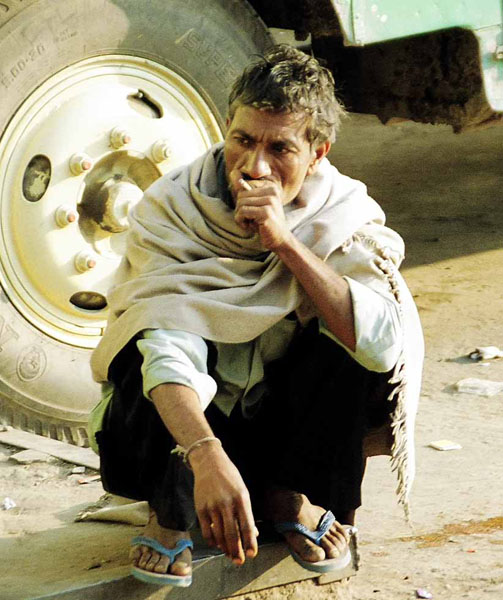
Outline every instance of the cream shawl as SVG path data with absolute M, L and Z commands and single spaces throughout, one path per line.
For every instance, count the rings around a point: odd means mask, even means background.
M 233 209 L 222 200 L 217 164 L 221 159 L 222 145 L 218 144 L 192 164 L 160 178 L 147 190 L 143 198 L 131 212 L 127 250 L 117 274 L 117 282 L 108 295 L 110 315 L 106 331 L 90 361 L 96 381 L 107 381 L 110 362 L 133 336 L 147 328 L 177 329 L 197 334 L 208 340 L 230 343 L 244 342 L 255 338 L 294 310 L 302 321 L 314 315 L 313 308 L 297 281 L 275 254 L 263 249 L 258 236 L 244 231 L 235 223 Z M 352 254 L 350 247 L 356 240 L 366 244 L 379 272 L 390 279 L 390 285 L 407 297 L 405 319 L 412 315 L 414 335 L 421 350 L 422 344 L 413 302 L 396 268 L 404 253 L 400 236 L 384 226 L 384 214 L 376 202 L 369 197 L 363 184 L 341 174 L 324 158 L 316 173 L 306 179 L 297 199 L 285 207 L 287 225 L 298 239 L 341 274 Z M 401 500 L 405 501 L 413 474 L 413 454 L 412 430 L 419 389 L 421 362 L 416 360 L 419 370 L 408 389 L 401 392 L 403 397 L 395 419 L 395 465 L 399 471 Z M 404 383 L 403 363 L 407 344 L 403 344 L 402 359 L 397 367 L 397 381 Z

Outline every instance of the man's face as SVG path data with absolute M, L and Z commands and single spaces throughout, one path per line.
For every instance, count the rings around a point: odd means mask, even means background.
M 243 179 L 251 182 L 252 186 L 260 186 L 262 181 L 272 181 L 278 186 L 283 204 L 288 204 L 297 197 L 306 176 L 311 174 L 330 147 L 328 141 L 316 149 L 312 148 L 306 137 L 307 117 L 300 113 L 277 112 L 241 105 L 236 108 L 233 119 L 228 125 L 224 151 L 227 177 L 232 195 L 235 199 L 241 187 L 238 180 Z

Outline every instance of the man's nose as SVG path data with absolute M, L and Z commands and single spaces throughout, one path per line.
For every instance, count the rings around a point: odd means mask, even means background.
M 269 176 L 271 172 L 270 166 L 265 153 L 260 148 L 255 148 L 247 153 L 242 170 L 243 173 L 252 179 L 258 179 Z

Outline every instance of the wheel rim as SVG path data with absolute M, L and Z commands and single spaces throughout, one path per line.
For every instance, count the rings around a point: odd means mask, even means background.
M 14 116 L 0 141 L 0 157 L 4 167 L 0 175 L 0 278 L 5 291 L 16 308 L 36 327 L 57 340 L 84 348 L 92 348 L 97 344 L 106 322 L 106 294 L 125 247 L 128 210 L 138 201 L 146 187 L 161 175 L 194 159 L 223 137 L 215 114 L 197 91 L 175 72 L 152 61 L 129 56 L 108 55 L 81 61 L 52 76 L 27 99 Z

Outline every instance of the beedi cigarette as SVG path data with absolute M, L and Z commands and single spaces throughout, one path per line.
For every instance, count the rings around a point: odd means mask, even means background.
M 243 188 L 247 191 L 251 191 L 252 189 L 252 187 L 248 184 L 246 180 L 242 179 L 240 179 L 239 182 Z

